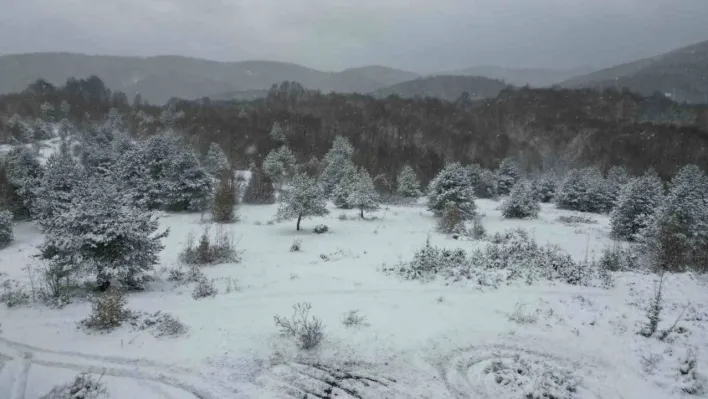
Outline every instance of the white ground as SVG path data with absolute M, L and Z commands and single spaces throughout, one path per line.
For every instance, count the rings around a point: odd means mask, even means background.
M 579 388 L 569 397 L 588 398 L 681 398 L 679 362 L 689 346 L 696 349 L 699 370 L 708 370 L 708 290 L 705 279 L 688 274 L 669 276 L 665 284 L 666 303 L 660 328 L 669 328 L 685 305 L 690 305 L 679 325 L 687 330 L 670 343 L 639 336 L 646 303 L 653 293 L 654 276 L 628 273 L 616 274 L 616 287 L 608 290 L 544 282 L 530 286 L 520 283 L 496 289 L 457 283 L 404 281 L 380 271 L 382 266 L 409 260 L 430 234 L 433 245 L 470 249 L 487 244 L 483 241 L 458 241 L 434 232 L 435 220 L 421 205 L 386 208 L 369 215 L 374 220 L 356 220 L 356 211 L 345 211 L 353 220 L 337 220 L 341 211 L 333 208 L 329 217 L 303 221 L 304 231 L 296 232 L 294 222 L 266 224 L 275 215 L 276 206 L 241 206 L 241 222 L 228 226 L 244 253 L 242 263 L 207 267 L 202 270 L 217 281 L 220 291 L 217 297 L 195 301 L 191 296 L 192 285 L 176 287 L 161 272 L 149 291 L 129 295 L 129 307 L 134 310 L 170 312 L 190 327 L 187 336 L 157 339 L 147 332 L 124 327 L 106 334 L 87 335 L 75 325 L 89 313 L 90 304 L 78 302 L 56 310 L 38 304 L 9 310 L 0 306 L 0 399 L 34 399 L 85 370 L 101 374 L 113 398 L 303 398 L 306 391 L 326 398 L 326 383 L 341 369 L 359 377 L 341 382 L 353 395 L 334 389 L 339 398 L 522 398 L 525 392 L 513 381 L 507 385 L 497 383 L 488 371 L 495 359 L 512 365 L 524 360 L 541 369 L 570 369 L 579 380 Z M 538 221 L 503 221 L 494 201 L 477 201 L 489 234 L 520 226 L 530 231 L 539 243 L 556 243 L 578 260 L 595 257 L 609 243 L 607 216 L 592 215 L 599 223 L 566 227 L 555 219 L 564 212 L 545 205 Z M 291 339 L 277 335 L 273 315 L 290 316 L 292 304 L 307 301 L 326 325 L 326 340 L 317 350 L 299 351 Z M 0 251 L 0 270 L 16 280 L 29 282 L 25 268 L 43 237 L 32 224 L 17 224 L 14 244 Z M 189 232 L 200 233 L 204 226 L 199 214 L 166 214 L 161 225 L 171 228 L 159 267 L 174 267 Z M 347 329 L 341 322 L 343 312 L 356 309 L 367 318 L 368 326 Z M 536 324 L 516 324 L 507 317 L 520 304 L 538 316 Z M 240 291 L 225 294 L 226 278 L 237 278 Z M 310 232 L 319 222 L 328 224 L 331 232 L 320 236 Z M 302 238 L 303 252 L 293 253 L 288 249 L 295 238 Z M 539 384 L 541 374 L 534 370 L 528 377 Z

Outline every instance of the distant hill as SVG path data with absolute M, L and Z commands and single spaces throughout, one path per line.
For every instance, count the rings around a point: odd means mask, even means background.
M 671 96 L 675 101 L 697 103 L 708 102 L 708 41 L 704 41 L 657 56 L 620 65 L 570 79 L 562 83 L 563 87 L 574 88 L 580 87 L 601 88 L 611 87 L 620 88 L 626 88 L 647 95 L 651 95 L 657 91 Z
M 369 66 L 337 72 L 325 72 L 289 63 L 266 61 L 248 61 L 227 63 L 177 56 L 135 57 L 109 56 L 97 56 L 68 53 L 35 53 L 31 54 L 7 55 L 0 56 L 0 94 L 21 91 L 29 84 L 41 78 L 55 85 L 62 85 L 69 77 L 84 78 L 96 74 L 110 89 L 123 91 L 130 97 L 138 93 L 151 103 L 162 104 L 172 97 L 192 99 L 223 93 L 256 90 L 267 90 L 273 84 L 286 80 L 300 82 L 304 87 L 323 91 L 356 92 L 364 93 L 414 78 L 416 74 L 405 71 L 378 66 Z
M 590 73 L 593 69 L 589 67 L 583 67 L 568 69 L 545 69 L 523 68 L 511 68 L 496 66 L 477 66 L 449 72 L 444 74 L 454 75 L 477 76 L 481 76 L 493 79 L 503 80 L 507 83 L 517 86 L 545 87 L 554 85 L 573 77 Z
M 443 99 L 449 101 L 455 101 L 460 97 L 462 93 L 467 92 L 472 100 L 498 96 L 499 92 L 509 86 L 502 81 L 483 77 L 473 76 L 461 76 L 439 75 L 425 77 L 399 83 L 373 92 L 374 96 L 382 98 L 394 94 L 404 98 L 421 97 L 433 97 Z

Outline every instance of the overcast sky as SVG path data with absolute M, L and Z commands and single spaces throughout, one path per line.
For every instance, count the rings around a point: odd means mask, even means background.
M 708 0 L 144 0 L 0 0 L 0 54 L 30 52 L 61 51 L 118 55 L 141 55 L 176 54 L 226 61 L 261 59 L 293 62 L 320 69 L 335 70 L 361 65 L 378 64 L 426 73 L 470 66 L 490 64 L 514 67 L 536 67 L 565 68 L 583 65 L 602 67 L 656 54 L 688 44 L 708 39 Z

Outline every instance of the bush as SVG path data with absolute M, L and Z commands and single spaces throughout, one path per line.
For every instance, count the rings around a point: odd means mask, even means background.
M 614 245 L 605 248 L 598 262 L 599 269 L 615 272 L 633 270 L 638 267 L 637 261 L 632 251 L 628 248 L 625 249 L 619 242 L 615 242 Z
M 293 308 L 293 315 L 290 320 L 278 315 L 274 316 L 276 326 L 280 331 L 281 334 L 293 337 L 297 340 L 299 348 L 306 350 L 312 349 L 319 345 L 324 338 L 324 326 L 319 318 L 309 316 L 311 305 L 310 303 L 297 303 Z
M 236 214 L 235 210 L 238 204 L 238 185 L 235 180 L 230 171 L 228 175 L 222 173 L 217 186 L 212 204 L 212 219 L 218 223 L 231 223 L 237 220 Z
M 4 211 L 0 211 L 0 248 L 3 248 L 7 246 L 12 242 L 13 238 L 13 216 L 11 212 L 6 210 L 2 210 Z
M 291 245 L 290 250 L 290 252 L 301 252 L 302 240 L 298 238 L 299 239 L 295 239 Z
M 467 234 L 462 213 L 458 205 L 453 202 L 448 202 L 438 223 L 438 231 L 445 234 L 456 234 L 465 235 Z
M 0 286 L 0 303 L 4 303 L 8 308 L 12 308 L 28 304 L 30 300 L 30 296 L 22 286 L 17 281 L 9 279 L 5 279 Z
M 174 316 L 168 313 L 164 313 L 159 311 L 151 315 L 146 315 L 140 322 L 139 329 L 144 330 L 148 329 L 153 330 L 153 335 L 158 338 L 163 337 L 177 337 L 185 334 L 188 330 L 187 326 Z
M 520 181 L 513 188 L 510 195 L 503 203 L 501 207 L 502 211 L 502 215 L 506 218 L 515 218 L 519 219 L 528 218 L 536 218 L 540 211 L 540 207 L 536 199 L 534 198 L 531 186 L 527 181 Z
M 557 218 L 558 221 L 564 224 L 573 226 L 579 224 L 596 224 L 598 223 L 594 218 L 590 217 L 575 215 L 562 215 Z
M 65 385 L 55 387 L 48 393 L 40 397 L 40 399 L 97 399 L 101 397 L 108 397 L 107 391 L 105 385 L 101 383 L 100 378 L 96 381 L 89 373 L 82 373 L 77 376 L 73 382 Z
M 207 297 L 213 297 L 217 295 L 218 291 L 215 286 L 214 281 L 207 279 L 205 276 L 198 280 L 196 285 L 192 293 L 192 297 L 196 300 Z
M 346 313 L 345 313 L 342 320 L 342 324 L 346 327 L 352 327 L 365 326 L 369 324 L 366 321 L 366 317 L 359 314 L 359 310 L 352 310 Z
M 232 236 L 228 235 L 222 228 L 218 229 L 215 238 L 215 242 L 212 244 L 209 234 L 209 230 L 207 227 L 204 231 L 197 246 L 195 248 L 193 234 L 188 236 L 186 247 L 180 255 L 180 260 L 188 264 L 195 265 L 209 265 L 225 263 L 240 263 L 242 251 L 237 251 Z
M 85 328 L 96 330 L 110 330 L 119 326 L 125 321 L 129 319 L 132 315 L 131 311 L 126 308 L 127 302 L 125 295 L 120 291 L 116 290 L 106 291 L 103 295 L 94 298 L 92 305 L 92 311 L 88 318 L 80 322 Z
M 318 225 L 313 229 L 314 233 L 319 234 L 323 234 L 329 231 L 329 229 L 327 225 L 321 224 L 319 225 Z
M 479 215 L 475 216 L 473 220 L 473 224 L 471 232 L 471 237 L 474 239 L 478 240 L 484 238 L 486 235 L 486 230 L 483 225 L 481 221 L 481 217 Z

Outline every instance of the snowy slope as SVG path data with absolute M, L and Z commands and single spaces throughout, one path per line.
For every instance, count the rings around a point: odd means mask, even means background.
M 106 334 L 87 334 L 75 325 L 89 313 L 90 304 L 78 302 L 57 310 L 38 305 L 13 309 L 0 308 L 0 398 L 34 399 L 84 370 L 103 375 L 113 398 L 277 398 L 328 397 L 327 391 L 342 398 L 521 398 L 555 378 L 567 379 L 573 389 L 562 393 L 568 398 L 681 398 L 679 363 L 688 348 L 696 348 L 699 370 L 708 370 L 708 291 L 705 280 L 689 274 L 668 276 L 665 285 L 666 303 L 660 328 L 668 328 L 688 303 L 680 326 L 686 329 L 670 343 L 638 336 L 647 302 L 653 293 L 654 276 L 619 272 L 615 288 L 606 289 L 542 282 L 529 286 L 521 282 L 496 289 L 461 283 L 404 281 L 381 272 L 382 266 L 409 260 L 429 236 L 433 245 L 471 250 L 486 245 L 484 241 L 458 241 L 435 232 L 435 218 L 421 206 L 392 206 L 371 214 L 374 218 L 362 221 L 356 218 L 357 210 L 345 211 L 350 220 L 339 220 L 340 211 L 332 208 L 329 217 L 303 221 L 304 231 L 296 232 L 294 222 L 269 224 L 277 206 L 241 206 L 241 221 L 228 227 L 244 253 L 242 263 L 203 267 L 204 274 L 217 280 L 218 296 L 197 301 L 191 298 L 192 285 L 176 287 L 160 270 L 150 290 L 129 295 L 129 308 L 142 312 L 170 312 L 190 327 L 187 335 L 175 339 L 159 338 L 126 326 Z M 595 257 L 610 242 L 607 216 L 591 215 L 598 223 L 566 226 L 555 219 L 572 213 L 544 205 L 539 220 L 503 220 L 495 201 L 477 200 L 488 234 L 519 227 L 529 230 L 538 243 L 556 243 L 578 260 Z M 292 304 L 305 301 L 312 303 L 312 313 L 326 324 L 326 341 L 312 352 L 299 351 L 290 339 L 278 335 L 272 316 L 290 316 Z M 30 279 L 25 268 L 43 237 L 30 223 L 17 224 L 14 244 L 0 251 L 0 271 L 26 284 Z M 171 231 L 161 258 L 162 268 L 174 268 L 189 233 L 200 234 L 205 225 L 200 214 L 165 214 L 161 223 Z M 350 329 L 341 323 L 343 313 L 358 309 L 369 325 Z M 535 324 L 518 324 L 508 318 L 519 306 L 537 317 Z M 321 236 L 310 232 L 319 222 L 329 225 L 330 232 Z M 288 251 L 295 238 L 302 238 L 302 253 Z M 238 291 L 226 293 L 227 279 L 237 279 Z

